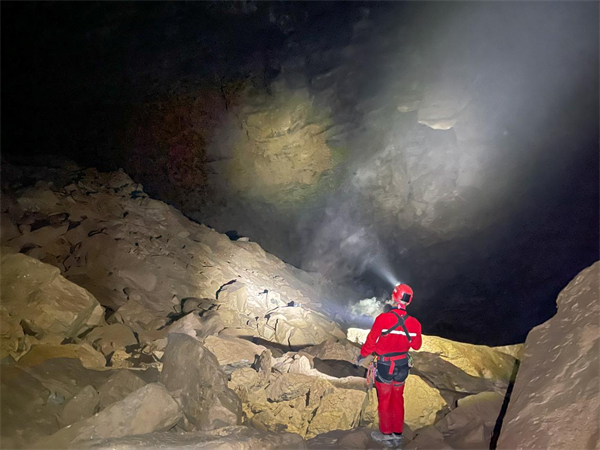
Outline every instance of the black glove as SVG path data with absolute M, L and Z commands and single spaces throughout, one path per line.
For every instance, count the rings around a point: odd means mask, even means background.
M 361 366 L 363 361 L 367 358 L 366 357 L 362 357 L 359 353 L 359 355 L 356 361 L 356 366 Z

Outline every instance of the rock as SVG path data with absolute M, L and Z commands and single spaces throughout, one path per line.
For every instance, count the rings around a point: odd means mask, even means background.
M 90 328 L 104 323 L 104 310 L 90 293 L 62 277 L 58 269 L 22 254 L 3 255 L 1 260 L 3 313 L 7 313 L 25 326 L 28 333 L 40 338 L 46 335 L 54 335 L 66 338 L 73 338 L 84 332 Z
M 255 361 L 254 365 L 253 365 L 262 381 L 267 382 L 271 375 L 271 371 L 273 362 L 272 353 L 269 349 L 265 349 L 259 356 Z
M 130 328 L 123 324 L 119 323 L 95 328 L 84 338 L 107 357 L 109 355 L 117 350 L 122 350 L 129 346 L 138 344 L 138 341 Z
M 347 449 L 364 449 L 371 448 L 373 442 L 370 435 L 373 430 L 360 428 L 359 429 L 349 430 L 336 430 L 325 433 L 312 438 L 307 441 L 307 447 L 310 449 L 317 449 L 321 450 L 330 448 Z
M 504 379 L 491 380 L 470 375 L 446 360 L 437 355 L 424 352 L 416 352 L 413 354 L 414 364 L 411 372 L 427 380 L 433 385 L 439 389 L 447 391 L 472 394 L 494 390 L 495 391 L 504 394 L 509 383 Z
M 48 436 L 58 431 L 58 425 L 56 417 L 60 410 L 61 404 L 49 400 L 52 394 L 41 382 L 31 375 L 19 368 L 3 364 L 1 368 L 0 387 L 0 395 L 2 400 L 0 404 L 0 414 L 2 425 L 0 432 L 3 448 L 20 448 L 27 447 L 33 442 L 44 436 Z
M 245 284 L 237 282 L 224 285 L 217 293 L 217 302 L 224 304 L 240 313 L 247 313 L 246 306 L 248 299 L 247 289 Z
M 448 406 L 443 397 L 438 390 L 432 387 L 421 378 L 415 375 L 409 375 L 406 381 L 404 395 L 405 405 L 405 423 L 409 425 L 415 431 L 419 429 L 435 423 L 439 419 L 438 414 Z
M 346 430 L 351 429 L 357 426 L 366 396 L 365 392 L 354 390 L 341 390 L 339 389 L 323 397 L 315 414 L 309 425 L 306 436 L 310 438 L 322 433 L 336 429 Z
M 249 397 L 249 392 L 250 392 L 260 386 L 262 381 L 258 374 L 254 369 L 248 368 L 242 368 L 232 372 L 230 381 L 228 383 L 228 387 L 234 391 L 243 402 L 247 402 Z
M 217 358 L 219 365 L 224 366 L 230 364 L 243 362 L 249 366 L 253 364 L 257 356 L 267 349 L 263 346 L 257 345 L 245 339 L 227 338 L 212 336 L 207 336 L 204 342 L 205 347 L 214 354 Z
M 315 346 L 304 348 L 302 351 L 322 360 L 341 360 L 349 362 L 353 364 L 355 363 L 360 353 L 360 348 L 352 344 L 348 341 L 344 339 L 344 340 L 335 341 L 329 340 L 323 342 Z
M 24 191 L 18 196 L 17 201 L 18 204 L 24 211 L 39 212 L 50 214 L 61 211 L 57 207 L 59 201 L 56 195 L 48 189 L 45 189 L 36 187 L 29 188 Z
M 85 443 L 81 443 L 80 448 L 84 448 L 120 450 L 126 450 L 156 448 L 163 448 L 186 450 L 211 450 L 215 449 L 230 450 L 249 450 L 262 449 L 266 450 L 287 449 L 296 449 L 301 450 L 305 448 L 304 440 L 296 434 L 280 432 L 276 433 L 266 432 L 243 426 L 229 426 L 212 431 L 200 432 L 160 432 L 142 435 L 91 441 Z
M 175 425 L 181 418 L 180 408 L 164 387 L 159 384 L 149 384 L 132 393 L 124 399 L 110 406 L 96 415 L 65 428 L 52 435 L 37 442 L 33 447 L 43 449 L 48 449 L 74 447 L 79 448 L 83 442 L 91 440 L 142 434 L 157 431 L 166 431 Z
M 183 426 L 188 430 L 208 430 L 218 428 L 223 426 L 239 424 L 241 417 L 241 407 L 240 400 L 232 390 L 228 388 L 226 374 L 220 369 L 216 357 L 194 338 L 183 334 L 171 334 L 163 359 L 163 369 L 161 375 L 161 381 L 180 403 L 188 423 Z
M 106 363 L 106 358 L 89 344 L 85 342 L 81 344 L 47 345 L 33 345 L 28 353 L 18 360 L 20 366 L 25 367 L 37 366 L 47 360 L 59 358 L 70 358 L 80 360 L 83 366 L 88 369 L 104 370 Z
M 433 426 L 428 426 L 418 432 L 417 436 L 411 441 L 401 448 L 408 450 L 418 450 L 422 449 L 441 450 L 452 450 L 452 447 L 444 441 L 444 436 Z
M 147 384 L 146 382 L 129 370 L 120 370 L 110 376 L 106 382 L 98 388 L 98 395 L 99 409 L 102 410 L 115 403 L 125 398 L 130 394 L 136 391 Z
M 99 394 L 93 386 L 88 385 L 66 403 L 65 404 L 57 417 L 60 428 L 67 426 L 74 423 L 88 418 L 94 415 L 98 406 L 99 400 Z
M 216 303 L 216 300 L 208 298 L 204 298 L 200 299 L 198 298 L 190 297 L 182 300 L 182 313 L 187 314 L 193 311 L 206 311 L 210 310 L 212 306 Z
M 367 398 L 363 406 L 363 409 L 361 413 L 361 418 L 360 425 L 362 426 L 369 427 L 374 429 L 378 429 L 379 422 L 378 409 L 378 403 L 377 392 L 375 388 L 367 390 Z
M 266 388 L 266 394 L 268 399 L 276 402 L 292 400 L 298 397 L 304 397 L 311 391 L 309 402 L 314 403 L 319 398 L 333 391 L 334 387 L 327 381 L 318 378 L 300 374 L 289 373 L 280 376 Z
M 166 328 L 168 334 L 176 333 L 189 335 L 190 336 L 196 338 L 198 333 L 203 327 L 202 320 L 197 313 L 191 312 L 174 322 Z
M 599 295 L 600 261 L 579 273 L 561 292 L 557 299 L 558 311 L 554 317 L 530 331 L 525 343 L 524 353 L 509 404 L 503 422 L 497 448 L 501 449 L 518 448 L 599 448 L 600 398 L 598 394 L 599 376 L 599 349 L 600 331 L 599 327 L 600 313 Z
M 425 352 L 435 354 L 473 377 L 479 377 L 491 380 L 498 380 L 507 382 L 511 379 L 516 361 L 516 359 L 505 352 L 499 351 L 492 347 L 462 343 L 434 336 L 423 336 L 423 344 L 421 348 L 418 352 Z

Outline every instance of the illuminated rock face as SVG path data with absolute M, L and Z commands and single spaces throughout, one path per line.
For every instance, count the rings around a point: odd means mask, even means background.
M 600 317 L 599 294 L 600 264 L 598 262 L 580 273 L 560 294 L 557 300 L 558 312 L 553 318 L 529 332 L 524 348 L 524 354 L 504 420 L 497 448 L 503 449 L 522 448 L 599 448 L 599 424 L 600 398 L 598 394 L 599 373 L 598 368 L 599 359 L 598 346 L 600 339 L 599 321 Z

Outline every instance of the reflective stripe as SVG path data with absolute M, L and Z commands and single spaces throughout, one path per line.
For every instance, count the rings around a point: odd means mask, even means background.
M 392 330 L 394 331 L 391 331 L 387 334 L 393 334 L 402 335 L 406 336 L 406 334 L 402 331 Z M 416 337 L 418 335 L 415 333 L 409 333 L 410 336 L 412 336 Z M 382 332 L 388 332 L 388 329 L 383 329 Z

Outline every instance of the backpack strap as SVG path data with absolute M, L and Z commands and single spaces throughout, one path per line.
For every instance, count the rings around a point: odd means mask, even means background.
M 395 315 L 397 319 L 397 323 L 393 326 L 387 330 L 381 333 L 382 337 L 387 335 L 398 328 L 398 327 L 402 327 L 403 330 L 410 344 L 412 340 L 412 339 L 405 324 L 405 320 L 408 315 L 405 317 L 399 314 L 394 310 L 389 311 Z

